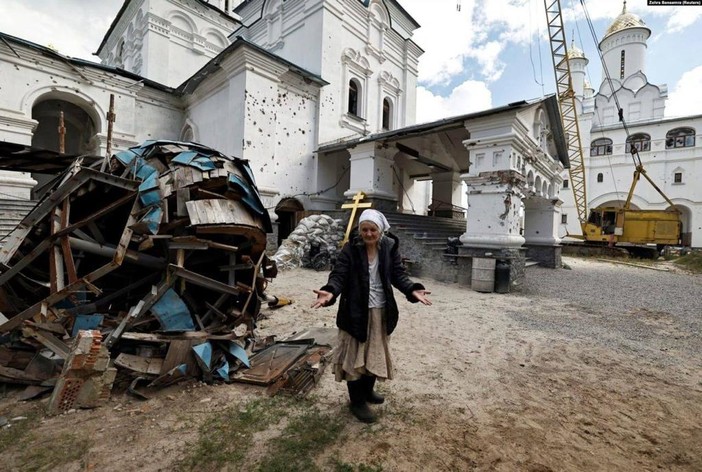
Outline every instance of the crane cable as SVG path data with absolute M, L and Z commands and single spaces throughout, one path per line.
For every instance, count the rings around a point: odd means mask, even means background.
M 611 154 L 604 154 L 607 158 L 608 165 L 610 169 L 610 175 L 617 199 L 619 197 L 619 193 L 616 180 L 613 166 L 612 161 Z M 579 26 L 579 22 L 575 20 L 575 28 L 580 44 L 583 45 L 585 44 Z M 602 123 L 602 117 L 600 113 L 600 109 L 595 106 L 594 109 L 597 114 L 600 123 Z M 591 77 L 589 66 L 586 65 L 586 76 Z M 607 138 L 603 130 L 599 131 L 601 138 Z M 571 7 L 575 12 L 575 6 L 574 4 L 575 0 L 571 0 Z M 599 52 L 599 47 L 595 37 L 594 39 L 595 47 Z
M 600 59 L 605 77 L 612 92 L 612 98 L 614 99 L 618 112 L 619 121 L 621 122 L 626 135 L 626 141 L 628 141 L 630 137 L 630 132 L 623 114 L 623 108 L 622 108 L 613 85 L 613 81 L 609 72 L 601 50 L 600 50 L 593 24 L 586 6 L 584 0 L 580 0 L 590 32 L 595 43 L 597 52 Z M 632 145 L 629 151 L 632 157 L 635 167 L 642 165 L 638 150 Z
M 541 50 L 540 40 L 540 36 L 537 32 L 536 36 L 537 40 L 537 48 L 539 55 L 539 61 L 541 77 L 541 82 L 537 81 L 535 65 L 533 59 L 532 48 L 533 38 L 534 37 L 530 38 L 529 47 L 529 56 L 532 68 L 533 79 L 536 84 L 540 86 L 542 91 L 542 95 L 545 95 L 545 84 L 543 78 L 543 68 Z M 531 32 L 532 26 L 532 12 L 530 7 L 529 9 L 529 29 Z

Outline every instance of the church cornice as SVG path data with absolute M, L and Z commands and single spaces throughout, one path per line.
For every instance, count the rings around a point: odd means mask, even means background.
M 122 18 L 132 18 L 137 10 L 140 9 L 144 2 L 144 0 L 126 0 L 118 12 L 103 38 L 94 55 L 102 57 L 103 50 L 107 47 L 107 51 L 113 50 L 119 39 L 123 36 L 129 22 Z
M 103 38 L 94 55 L 101 56 L 105 47 L 109 46 L 108 50 L 112 50 L 119 40 L 114 38 L 121 38 L 124 34 L 126 27 L 134 16 L 134 12 L 143 5 L 144 0 L 125 0 L 121 8 L 118 12 Z M 238 16 L 234 17 L 214 6 L 209 4 L 206 0 L 168 0 L 172 3 L 175 2 L 191 11 L 205 17 L 212 23 L 224 29 L 234 31 L 241 22 Z M 188 2 L 194 2 L 203 8 L 198 10 Z M 129 21 L 122 21 L 123 17 L 129 18 Z

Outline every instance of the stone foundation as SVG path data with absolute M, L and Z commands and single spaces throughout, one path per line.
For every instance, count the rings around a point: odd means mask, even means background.
M 562 268 L 562 246 L 526 245 L 527 251 L 526 256 L 531 259 L 538 262 L 542 267 L 553 268 Z
M 377 210 L 384 213 L 387 212 L 397 212 L 397 201 L 375 196 L 367 196 L 361 203 L 371 203 L 373 209 Z M 357 217 L 364 210 L 360 208 L 357 212 Z M 350 204 L 350 201 L 345 202 Z
M 445 209 L 438 209 L 436 210 L 430 210 L 428 213 L 429 216 L 433 216 L 452 219 L 461 220 L 465 220 L 465 212 L 459 210 Z
M 266 253 L 269 255 L 274 255 L 278 248 L 278 242 L 279 226 L 280 226 L 278 222 L 272 222 L 272 232 L 267 234 L 267 240 Z
M 461 274 L 461 283 L 466 281 L 470 282 L 472 270 L 472 257 L 485 258 L 492 258 L 504 261 L 508 263 L 510 270 L 510 276 L 509 291 L 520 291 L 525 278 L 526 248 L 506 249 L 508 248 L 495 248 L 491 249 L 485 248 L 473 248 L 460 245 L 457 260 L 464 259 L 471 261 L 461 262 L 462 269 L 467 271 Z

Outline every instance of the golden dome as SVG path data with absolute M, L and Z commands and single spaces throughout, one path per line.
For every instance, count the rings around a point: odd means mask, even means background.
M 583 51 L 575 45 L 573 41 L 567 51 L 567 58 L 570 59 L 582 58 L 585 59 L 585 55 Z
M 639 27 L 649 29 L 641 18 L 634 14 L 626 12 L 626 1 L 624 1 L 622 12 L 613 22 L 606 31 L 603 39 L 619 31 L 626 29 Z

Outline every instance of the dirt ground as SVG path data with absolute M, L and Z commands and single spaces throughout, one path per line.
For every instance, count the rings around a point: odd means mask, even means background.
M 323 470 L 326 456 L 334 453 L 344 462 L 369 464 L 382 471 L 467 470 L 490 471 L 702 471 L 702 353 L 698 334 L 691 350 L 637 348 L 623 336 L 599 337 L 582 328 L 602 321 L 606 315 L 581 303 L 573 303 L 566 292 L 559 298 L 520 294 L 481 294 L 459 286 L 420 279 L 432 292 L 433 306 L 407 303 L 399 293 L 401 320 L 391 342 L 397 379 L 379 385 L 388 401 L 377 409 L 380 422 L 369 426 L 356 422 L 347 411 L 345 385 L 335 382 L 329 369 L 310 396 L 321 410 L 343 417 L 343 442 L 319 451 L 318 463 Z M 198 435 L 198 424 L 225 407 L 265 395 L 261 388 L 238 384 L 207 385 L 192 381 L 165 389 L 149 401 L 139 401 L 117 392 L 104 407 L 47 418 L 41 412 L 47 401 L 16 402 L 17 391 L 0 389 L 0 415 L 9 419 L 13 429 L 28 423 L 31 431 L 4 449 L 1 470 L 20 470 L 26 449 L 48 444 L 68 450 L 79 446 L 59 441 L 70 433 L 81 432 L 91 439 L 90 445 L 74 460 L 51 470 L 170 470 Z M 268 292 L 293 298 L 297 303 L 267 313 L 258 328 L 259 335 L 276 334 L 281 338 L 310 327 L 334 327 L 335 308 L 311 310 L 312 290 L 324 284 L 327 274 L 300 269 L 281 273 Z M 650 337 L 671 338 L 684 335 L 674 315 L 646 310 L 646 306 L 631 306 L 629 315 L 638 317 Z M 569 259 L 575 270 L 603 269 L 608 263 Z M 540 270 L 527 276 L 558 277 L 563 271 Z M 555 322 L 569 329 L 549 329 Z M 648 269 L 630 269 L 633 274 Z

